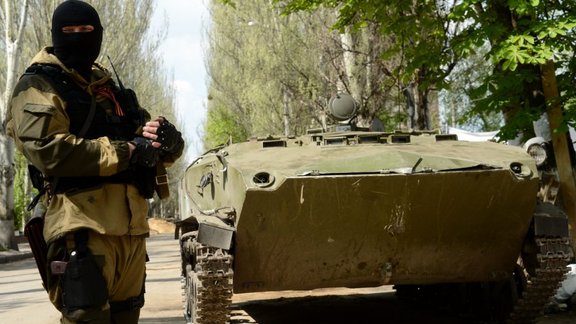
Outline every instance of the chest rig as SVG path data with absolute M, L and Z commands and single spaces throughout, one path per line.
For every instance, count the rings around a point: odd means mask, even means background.
M 121 111 L 114 111 L 115 104 L 111 99 L 105 98 L 100 102 L 94 102 L 95 98 L 78 86 L 59 66 L 44 64 L 34 64 L 27 69 L 24 75 L 42 75 L 50 82 L 58 94 L 66 102 L 66 112 L 70 121 L 70 133 L 82 138 L 91 139 L 102 137 L 107 137 L 112 141 L 128 141 L 134 138 L 139 127 L 144 124 L 145 117 L 144 110 L 140 109 L 136 98 L 132 90 L 128 89 L 119 90 L 111 80 L 103 86 L 109 89 L 118 103 Z M 135 177 L 134 170 L 129 169 L 115 175 L 106 177 L 93 176 L 87 177 L 59 177 L 53 188 L 53 193 L 67 192 L 96 186 L 103 183 L 132 183 Z
M 131 94 L 127 93 L 128 89 L 121 91 L 111 80 L 105 86 L 111 89 L 124 114 L 122 116 L 116 115 L 113 109 L 108 108 L 101 102 L 96 104 L 95 114 L 86 133 L 82 136 L 83 138 L 94 139 L 105 136 L 113 140 L 129 140 L 133 139 L 137 130 L 144 123 L 144 117 L 139 111 L 138 107 L 134 107 L 136 104 L 129 102 Z M 54 87 L 58 94 L 67 103 L 66 112 L 70 120 L 70 133 L 78 136 L 81 128 L 88 116 L 93 97 L 82 89 L 59 67 L 54 65 L 38 64 L 34 64 L 26 70 L 25 75 L 36 74 L 44 75 Z

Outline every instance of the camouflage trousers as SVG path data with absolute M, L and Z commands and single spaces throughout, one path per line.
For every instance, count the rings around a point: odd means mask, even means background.
M 104 295 L 108 299 L 96 305 L 70 309 L 66 307 L 63 297 L 64 275 L 52 266 L 52 261 L 69 261 L 65 271 L 71 271 L 70 261 L 71 255 L 76 249 L 77 241 L 73 232 L 49 244 L 48 249 L 48 290 L 51 302 L 62 314 L 61 323 L 86 323 L 97 324 L 120 323 L 137 324 L 141 308 L 144 302 L 144 292 L 146 253 L 145 237 L 125 236 L 112 236 L 102 235 L 92 231 L 87 231 L 87 245 L 102 276 L 98 272 L 94 282 L 100 280 L 107 287 L 95 287 L 96 290 L 105 289 Z

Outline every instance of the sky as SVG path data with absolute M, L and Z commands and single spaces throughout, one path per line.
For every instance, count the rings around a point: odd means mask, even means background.
M 167 37 L 160 49 L 168 72 L 174 76 L 174 84 L 176 91 L 176 114 L 182 128 L 187 143 L 186 160 L 191 161 L 202 153 L 202 126 L 205 120 L 207 91 L 206 75 L 204 58 L 206 37 L 206 31 L 208 27 L 209 19 L 207 8 L 207 0 L 157 0 L 151 29 L 157 28 L 163 24 L 166 16 L 168 22 Z

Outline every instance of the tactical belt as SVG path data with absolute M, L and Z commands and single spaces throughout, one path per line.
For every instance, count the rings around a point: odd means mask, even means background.
M 127 170 L 113 176 L 101 177 L 96 176 L 92 177 L 59 177 L 59 181 L 53 190 L 53 193 L 67 193 L 79 190 L 95 187 L 99 185 L 107 183 L 124 184 L 128 184 L 133 183 L 134 176 L 134 172 L 131 170 Z

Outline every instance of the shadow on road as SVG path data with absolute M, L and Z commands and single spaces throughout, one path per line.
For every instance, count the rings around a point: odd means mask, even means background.
M 259 324 L 368 324 L 380 323 L 411 324 L 493 324 L 498 322 L 489 319 L 481 312 L 459 309 L 440 300 L 432 303 L 412 302 L 400 300 L 394 295 L 394 291 L 375 293 L 297 297 L 257 300 L 235 303 L 236 307 L 243 310 Z M 576 313 L 572 312 L 542 316 L 536 323 L 541 324 L 576 324 Z
M 272 300 L 247 302 L 236 305 L 245 311 L 256 321 L 260 324 L 329 324 L 349 323 L 362 324 L 385 323 L 406 324 L 410 323 L 451 324 L 469 324 L 480 323 L 464 314 L 454 314 L 454 310 L 444 309 L 440 307 L 432 308 L 421 305 L 410 305 L 401 302 L 396 299 L 393 292 L 386 293 L 337 296 L 325 296 L 293 298 L 283 298 Z
M 158 324 L 163 323 L 161 324 L 174 323 L 185 323 L 183 316 L 179 316 L 181 317 L 173 317 L 153 318 L 143 318 L 139 319 L 139 324 L 145 323 L 146 324 Z

